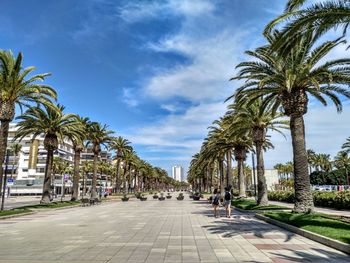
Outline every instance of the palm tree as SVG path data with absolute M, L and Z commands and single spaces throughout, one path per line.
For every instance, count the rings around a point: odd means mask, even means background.
M 47 155 L 45 171 L 45 176 L 43 186 L 43 190 L 41 203 L 49 203 L 51 198 L 50 193 L 53 159 L 54 151 L 58 149 L 59 140 L 63 140 L 67 135 L 76 134 L 78 135 L 82 132 L 77 124 L 75 115 L 71 114 L 63 114 L 64 107 L 60 105 L 43 105 L 43 107 L 37 107 L 29 108 L 25 113 L 18 117 L 19 121 L 18 126 L 18 130 L 14 140 L 19 139 L 20 141 L 26 136 L 30 136 L 34 139 L 41 134 L 45 134 L 44 143 L 44 147 L 47 151 Z
M 304 8 L 302 8 L 305 3 L 309 1 L 305 0 L 289 0 L 286 6 L 285 13 L 275 19 L 269 23 L 265 30 L 265 34 L 269 34 L 274 27 L 282 22 L 288 22 L 286 26 L 284 26 L 280 39 L 275 43 L 275 47 L 289 51 L 289 50 L 295 43 L 296 39 L 300 33 L 316 32 L 316 34 L 321 35 L 333 28 L 343 28 L 343 34 L 346 32 L 350 22 L 350 2 L 347 0 L 336 0 L 320 1 Z
M 74 133 L 68 136 L 72 142 L 73 143 L 74 157 L 74 166 L 73 185 L 72 190 L 71 201 L 74 201 L 78 199 L 79 191 L 80 170 L 80 166 L 81 152 L 83 151 L 84 147 L 84 142 L 87 138 L 88 127 L 89 123 L 89 118 L 86 118 L 76 115 L 77 124 L 82 132 L 78 134 Z
M 97 164 L 100 152 L 101 152 L 101 145 L 107 147 L 108 144 L 112 142 L 112 138 L 111 136 L 114 132 L 110 130 L 108 130 L 108 126 L 106 125 L 101 125 L 100 123 L 96 122 L 91 122 L 88 126 L 88 141 L 87 145 L 92 144 L 92 150 L 94 154 L 93 165 L 93 176 L 92 181 L 91 198 L 94 199 L 97 197 L 97 193 L 96 189 L 97 183 Z
M 120 136 L 112 140 L 110 147 L 110 149 L 116 151 L 116 157 L 115 157 L 117 161 L 116 166 L 116 170 L 115 187 L 115 191 L 116 193 L 120 191 L 120 177 L 119 173 L 120 167 L 120 163 L 123 158 L 127 152 L 129 152 L 133 150 L 131 146 L 130 145 L 130 141 Z
M 14 173 L 14 169 L 16 163 L 18 168 L 18 156 L 22 149 L 22 145 L 18 143 L 15 143 L 10 146 L 10 148 L 12 153 L 13 153 L 14 157 L 11 173 L 11 177 L 10 177 L 12 180 Z
M 34 103 L 36 104 L 41 103 L 47 104 L 50 99 L 56 99 L 57 96 L 55 90 L 48 86 L 35 83 L 38 81 L 42 81 L 51 74 L 39 74 L 28 78 L 28 74 L 35 70 L 35 67 L 28 67 L 23 69 L 22 64 L 22 53 L 19 53 L 16 59 L 11 51 L 0 50 L 0 119 L 1 123 L 0 130 L 0 164 L 4 162 L 7 146 L 9 123 L 15 118 L 15 107 L 17 104 L 20 108 L 29 106 L 29 104 Z M 0 165 L 0 188 L 2 190 L 3 172 L 2 165 Z
M 347 152 L 343 151 L 340 151 L 334 159 L 334 163 L 337 168 L 339 169 L 343 168 L 345 171 L 346 180 L 346 184 L 349 186 L 350 184 L 348 172 L 348 170 L 350 166 L 350 159 Z
M 84 197 L 87 191 L 86 192 L 87 186 L 88 174 L 93 172 L 93 162 L 91 161 L 84 161 L 82 164 L 83 177 L 82 188 L 82 196 Z
M 54 177 L 55 174 L 59 174 L 61 176 L 62 180 L 62 187 L 61 196 L 64 197 L 65 195 L 65 177 L 64 179 L 65 173 L 67 173 L 69 170 L 69 162 L 59 157 L 54 157 L 52 167 L 52 172 Z
M 238 136 L 240 136 L 248 134 L 248 137 L 251 137 L 255 146 L 257 158 L 257 172 L 258 192 L 257 205 L 268 205 L 267 188 L 265 173 L 263 151 L 264 148 L 268 142 L 266 136 L 268 130 L 279 132 L 284 136 L 280 129 L 288 129 L 288 121 L 280 119 L 284 115 L 275 112 L 269 107 L 263 107 L 261 98 L 253 103 L 244 105 L 233 104 L 228 107 L 235 110 L 236 120 L 231 124 L 235 129 Z
M 279 37 L 279 33 L 275 32 L 274 35 L 268 37 L 269 44 L 254 51 L 248 51 L 247 54 L 253 57 L 256 61 L 244 62 L 239 64 L 240 71 L 235 79 L 245 79 L 248 81 L 242 87 L 238 89 L 235 95 L 238 102 L 246 101 L 248 104 L 262 97 L 264 106 L 270 105 L 276 112 L 281 106 L 284 114 L 290 118 L 290 127 L 292 140 L 295 178 L 295 200 L 294 212 L 307 212 L 313 210 L 313 201 L 308 170 L 307 154 L 305 144 L 305 137 L 304 120 L 303 116 L 307 111 L 309 96 L 314 97 L 324 105 L 327 105 L 327 98 L 335 104 L 338 112 L 342 111 L 342 104 L 337 94 L 350 98 L 350 92 L 342 86 L 350 84 L 350 73 L 348 65 L 350 65 L 350 59 L 340 59 L 324 62 L 320 61 L 335 47 L 342 43 L 340 40 L 326 42 L 315 48 L 313 47 L 318 38 L 311 32 L 300 37 L 299 41 L 287 55 L 282 55 L 277 51 L 271 50 L 271 46 Z
M 312 171 L 312 167 L 314 167 L 315 163 L 316 154 L 313 150 L 309 149 L 307 151 L 307 156 L 309 169 L 309 173 L 310 175 Z
M 347 138 L 345 143 L 342 145 L 342 149 L 348 153 L 350 153 L 350 137 L 348 138 Z

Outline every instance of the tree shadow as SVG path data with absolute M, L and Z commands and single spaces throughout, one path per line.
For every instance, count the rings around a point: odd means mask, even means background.
M 284 243 L 300 236 L 276 226 L 256 219 L 253 213 L 243 213 L 233 209 L 232 218 L 225 218 L 215 219 L 208 224 L 201 227 L 210 233 L 219 235 L 223 238 L 231 238 L 237 236 L 242 236 L 246 239 L 260 239 L 266 241 L 272 236 L 276 235 L 280 235 Z M 341 252 L 330 251 L 310 245 L 308 249 L 309 253 L 296 249 L 288 249 L 288 247 L 283 247 L 283 250 L 288 250 L 293 251 L 293 254 L 289 253 L 284 254 L 278 250 L 270 250 L 270 256 L 275 254 L 276 262 L 350 262 L 350 256 Z M 201 214 L 205 216 L 213 218 L 214 216 L 210 205 L 206 209 L 198 204 L 198 210 L 191 212 L 194 214 Z M 315 254 L 310 254 L 311 250 L 315 252 Z M 271 239 L 271 244 L 274 243 Z
M 350 262 L 350 255 L 345 254 L 341 252 L 337 253 L 331 252 L 323 249 L 317 248 L 310 249 L 318 254 L 312 254 L 299 250 L 293 250 L 294 255 L 287 255 L 276 252 L 272 252 L 269 254 L 274 255 L 275 255 L 276 262 L 284 262 L 282 261 L 291 262 L 315 262 L 319 263 L 324 262 L 335 262 L 339 263 L 344 262 Z

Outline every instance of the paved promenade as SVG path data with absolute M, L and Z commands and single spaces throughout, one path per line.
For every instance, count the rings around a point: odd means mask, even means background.
M 212 216 L 211 207 L 205 202 L 191 201 L 187 196 L 183 202 L 172 199 L 163 201 L 151 200 L 144 202 L 137 200 L 126 202 L 112 202 L 90 207 L 84 207 L 44 212 L 37 214 L 14 219 L 0 220 L 0 263 L 55 263 L 59 262 L 78 263 L 89 262 L 100 263 L 147 262 L 151 263 L 166 262 L 314 262 L 350 262 L 350 256 L 340 252 L 255 219 L 251 216 L 235 212 L 234 218 L 228 219 L 223 217 L 218 219 Z

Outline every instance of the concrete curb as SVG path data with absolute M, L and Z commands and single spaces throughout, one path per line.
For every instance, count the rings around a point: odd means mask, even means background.
M 296 227 L 277 220 L 264 216 L 260 214 L 256 214 L 255 217 L 266 222 L 288 230 L 292 232 L 312 240 L 333 248 L 346 253 L 350 255 L 350 245 L 327 237 L 322 236 L 318 234 L 305 230 Z
M 3 216 L 0 217 L 0 220 L 3 220 L 13 218 L 20 217 L 28 215 L 31 215 L 37 213 L 36 211 L 31 211 L 31 212 L 16 214 L 11 215 Z

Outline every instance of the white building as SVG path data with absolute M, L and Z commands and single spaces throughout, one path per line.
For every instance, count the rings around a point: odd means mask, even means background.
M 22 146 L 21 152 L 19 154 L 16 161 L 14 156 L 9 157 L 9 165 L 8 169 L 12 169 L 12 164 L 15 164 L 14 169 L 15 170 L 14 175 L 15 179 L 19 180 L 22 179 L 43 179 L 45 174 L 46 158 L 47 152 L 44 148 L 44 134 L 36 137 L 35 140 L 32 140 L 32 136 L 27 136 L 23 138 L 21 142 L 15 141 L 16 143 L 20 143 Z M 74 151 L 71 141 L 65 140 L 64 142 L 60 142 L 58 149 L 54 152 L 54 157 L 59 157 L 73 164 Z M 11 123 L 9 128 L 8 145 L 9 147 L 13 142 L 13 137 L 15 136 L 17 129 L 16 124 Z
M 179 166 L 173 166 L 172 169 L 172 178 L 179 182 L 184 181 L 184 178 L 183 167 Z
M 267 187 L 269 191 L 271 191 L 275 190 L 274 186 L 279 183 L 279 179 L 278 172 L 276 169 L 265 169 L 265 175 Z M 257 177 L 257 171 L 255 170 L 255 181 L 256 185 L 258 184 Z M 252 185 L 254 185 L 254 177 L 252 176 L 251 175 L 252 181 Z M 252 172 L 253 174 L 253 171 Z

